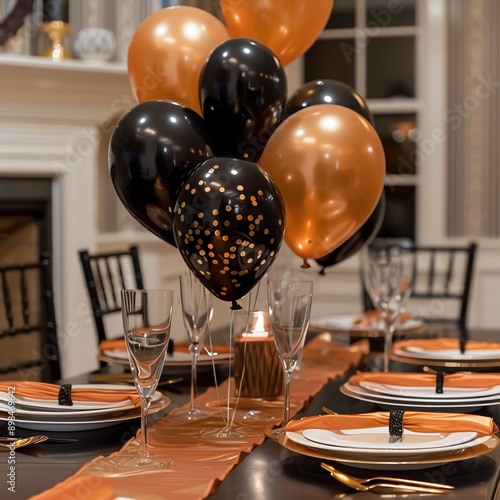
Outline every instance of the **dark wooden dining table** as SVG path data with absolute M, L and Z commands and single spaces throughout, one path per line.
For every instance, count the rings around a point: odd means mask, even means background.
M 263 444 L 253 449 L 228 475 L 209 498 L 215 500 L 273 500 L 284 497 L 288 500 L 374 499 L 384 497 L 375 493 L 354 491 L 341 484 L 320 467 L 320 459 L 294 453 L 268 438 Z M 136 432 L 139 422 L 134 421 L 103 429 L 68 433 L 47 433 L 52 436 L 77 438 L 78 442 L 69 444 L 45 443 L 17 450 L 15 454 L 15 493 L 8 490 L 9 450 L 0 451 L 0 498 L 25 499 L 42 492 L 75 473 L 83 465 L 97 456 L 106 455 L 120 449 Z M 487 454 L 467 460 L 446 463 L 415 470 L 375 471 L 337 464 L 339 469 L 359 477 L 367 477 L 371 475 L 387 475 L 417 479 L 452 485 L 456 489 L 442 494 L 398 494 L 390 498 L 445 498 L 451 500 L 500 500 L 500 447 Z M 349 398 L 340 392 L 339 388 L 351 373 L 347 373 L 341 378 L 330 382 L 322 388 L 296 417 L 322 414 L 322 407 L 326 406 L 339 413 L 358 413 L 380 410 L 374 404 Z M 171 387 L 167 394 L 172 401 L 170 408 L 181 406 L 189 401 L 189 385 L 186 381 Z M 470 330 L 470 338 L 485 340 L 500 340 L 500 331 Z M 87 383 L 91 374 L 85 374 L 64 382 Z M 212 383 L 211 376 L 200 377 L 201 390 Z M 18 428 L 18 435 L 29 435 L 35 432 Z M 6 425 L 1 424 L 0 435 L 6 435 Z M 495 418 L 500 413 L 496 406 Z M 483 414 L 488 415 L 488 410 L 482 409 Z

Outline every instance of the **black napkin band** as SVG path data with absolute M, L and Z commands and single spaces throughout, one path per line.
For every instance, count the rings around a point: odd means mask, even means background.
M 403 426 L 404 410 L 396 409 L 398 410 L 391 410 L 389 417 L 389 431 L 391 442 L 393 442 L 401 440 L 403 435 Z
M 441 371 L 438 371 L 436 374 L 436 393 L 441 394 L 443 393 L 443 389 L 444 383 L 445 372 Z
M 172 356 L 174 353 L 174 340 L 170 338 L 167 344 L 167 355 L 168 355 Z
M 59 391 L 58 398 L 58 404 L 64 406 L 72 406 L 73 404 L 71 397 L 71 391 L 72 387 L 70 384 L 66 384 L 61 386 Z

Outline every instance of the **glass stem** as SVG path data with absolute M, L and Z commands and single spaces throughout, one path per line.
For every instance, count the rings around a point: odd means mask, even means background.
M 390 321 L 384 320 L 385 327 L 384 346 L 384 372 L 389 372 L 389 352 L 392 346 L 394 336 L 395 328 L 395 321 Z
M 151 398 L 141 398 L 141 464 L 149 463 L 150 459 L 148 447 L 147 424 L 149 407 L 151 402 Z
M 290 418 L 290 393 L 291 379 L 292 371 L 287 369 L 284 372 L 285 381 L 284 379 L 284 410 L 282 428 L 286 426 Z
M 197 372 L 198 350 L 198 346 L 193 344 L 192 349 L 193 359 L 191 369 L 191 387 L 190 392 L 191 406 L 191 410 L 195 411 L 196 405 L 195 401 L 197 394 Z

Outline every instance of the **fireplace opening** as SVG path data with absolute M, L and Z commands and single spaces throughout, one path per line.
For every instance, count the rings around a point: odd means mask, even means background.
M 52 247 L 52 230 L 51 226 L 52 212 L 52 179 L 40 178 L 1 178 L 0 183 L 0 266 L 7 266 L 16 264 L 37 262 L 46 251 L 51 255 Z M 36 332 L 2 338 L 0 353 L 0 379 L 19 378 L 19 374 L 14 375 L 8 371 L 12 366 L 28 363 L 40 352 L 40 339 Z M 43 291 L 35 275 L 28 274 L 28 294 L 36 294 L 36 300 L 30 300 L 29 317 L 40 318 L 40 295 Z M 15 322 L 21 322 L 23 313 L 20 298 L 15 295 L 21 295 L 20 288 L 16 283 L 9 283 L 9 288 L 12 294 L 12 310 Z M 23 379 L 37 379 L 40 371 L 36 368 L 30 368 L 19 373 Z M 0 317 L 0 331 L 7 331 L 4 309 Z M 0 307 L 5 308 L 3 290 L 0 289 Z
M 52 183 L 51 179 L 9 179 L 0 179 L 0 263 L 4 265 L 14 263 L 37 260 L 42 253 L 52 251 L 51 211 L 52 207 L 51 199 Z

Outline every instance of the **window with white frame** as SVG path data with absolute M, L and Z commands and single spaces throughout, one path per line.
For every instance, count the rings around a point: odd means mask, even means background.
M 384 145 L 387 165 L 386 193 L 387 211 L 380 236 L 417 238 L 417 196 L 419 172 L 417 145 L 420 136 L 419 127 L 421 101 L 419 97 L 418 72 L 418 47 L 421 28 L 419 22 L 419 3 L 414 0 L 336 0 L 329 20 L 322 34 L 304 56 L 303 67 L 303 77 L 306 82 L 321 79 L 331 79 L 343 82 L 349 85 L 365 98 L 374 117 L 374 125 Z

